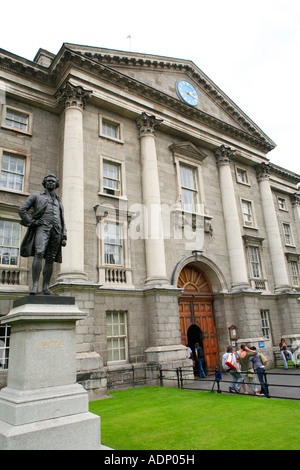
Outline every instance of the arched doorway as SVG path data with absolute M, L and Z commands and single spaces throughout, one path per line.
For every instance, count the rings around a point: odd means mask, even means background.
M 196 337 L 200 336 L 200 341 L 195 341 L 203 344 L 203 348 L 205 352 L 205 360 L 209 371 L 213 371 L 215 367 L 219 365 L 218 348 L 217 336 L 213 308 L 213 296 L 211 286 L 208 279 L 202 271 L 192 265 L 187 265 L 182 270 L 179 276 L 177 286 L 184 290 L 182 295 L 179 300 L 180 325 L 181 329 L 181 341 L 184 345 L 189 344 L 192 350 L 195 343 L 191 345 L 190 341 L 194 341 Z M 194 326 L 198 328 L 190 328 Z

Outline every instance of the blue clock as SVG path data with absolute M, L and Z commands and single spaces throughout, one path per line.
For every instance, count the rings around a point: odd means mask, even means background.
M 196 106 L 198 104 L 199 100 L 196 90 L 192 84 L 185 80 L 178 80 L 176 84 L 176 90 L 179 97 L 182 101 L 192 106 Z

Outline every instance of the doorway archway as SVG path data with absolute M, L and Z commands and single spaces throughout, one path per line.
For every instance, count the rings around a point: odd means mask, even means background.
M 197 334 L 200 336 L 200 341 L 194 341 L 202 343 L 205 354 L 205 360 L 207 365 L 207 369 L 212 372 L 219 363 L 218 345 L 213 306 L 213 295 L 211 286 L 209 281 L 204 273 L 194 265 L 187 265 L 181 270 L 178 280 L 177 286 L 183 290 L 183 293 L 179 300 L 180 325 L 181 329 L 181 341 L 184 345 L 189 344 L 192 350 L 194 346 L 189 343 L 196 338 Z

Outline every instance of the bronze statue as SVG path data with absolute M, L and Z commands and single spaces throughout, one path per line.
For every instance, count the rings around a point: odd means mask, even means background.
M 61 246 L 66 246 L 67 237 L 62 204 L 59 199 L 54 190 L 59 187 L 59 182 L 56 176 L 52 174 L 49 174 L 43 178 L 42 184 L 45 188 L 44 192 L 31 194 L 21 206 L 19 210 L 22 225 L 29 227 L 22 242 L 20 253 L 22 257 L 28 257 L 33 256 L 32 273 L 33 285 L 30 294 L 34 295 L 38 294 L 38 285 L 42 267 L 42 261 L 45 257 L 45 263 L 43 271 L 43 276 L 42 295 L 55 295 L 49 288 L 50 281 L 52 274 L 54 261 L 60 263 L 62 262 Z

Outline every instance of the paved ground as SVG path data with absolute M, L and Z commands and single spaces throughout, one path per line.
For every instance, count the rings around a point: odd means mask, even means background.
M 300 369 L 296 369 L 293 367 L 289 367 L 289 369 L 279 368 L 267 370 L 267 380 L 269 387 L 269 394 L 271 398 L 282 398 L 300 400 Z M 189 381 L 184 384 L 184 389 L 199 390 L 210 390 L 213 388 L 216 392 L 218 389 L 217 383 L 214 383 L 214 375 L 203 378 L 197 378 L 193 381 Z M 219 382 L 221 393 L 229 393 L 229 386 L 231 382 L 231 377 L 230 373 L 225 373 L 221 372 L 222 380 Z

